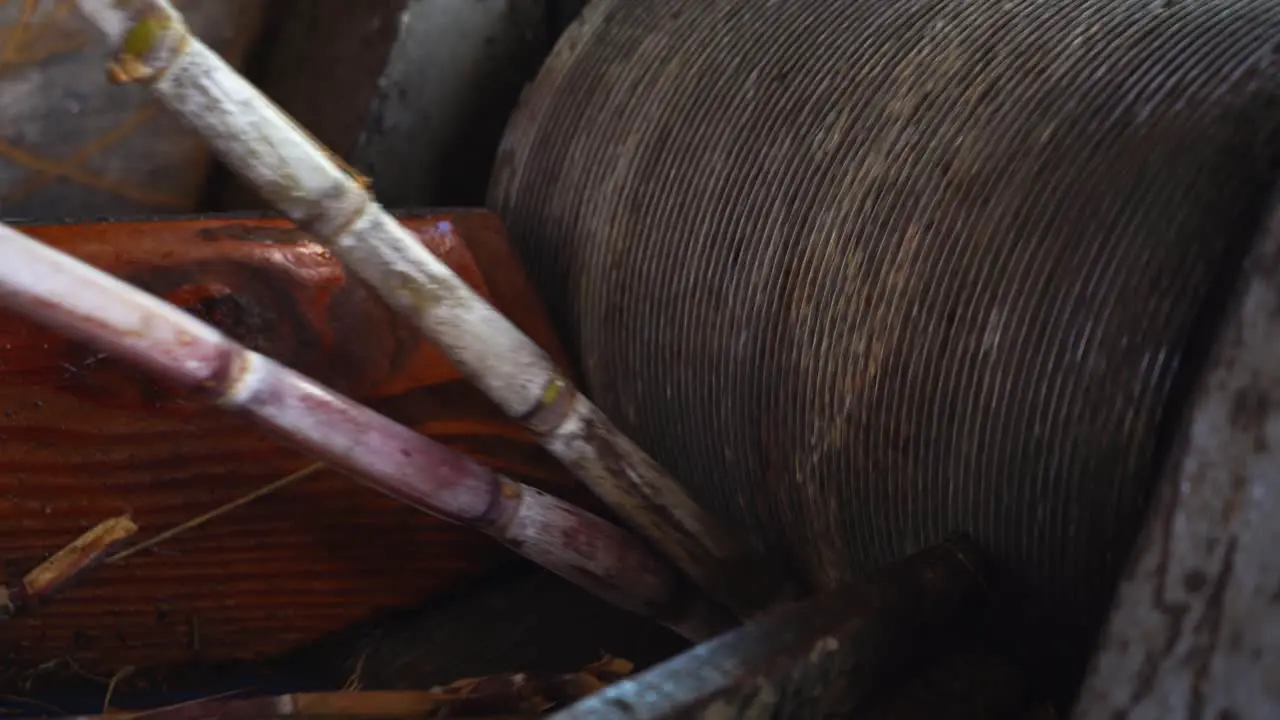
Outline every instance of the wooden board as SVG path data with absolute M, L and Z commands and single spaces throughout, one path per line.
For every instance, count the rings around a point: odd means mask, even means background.
M 118 564 L 98 568 L 49 603 L 0 626 L 0 692 L 42 664 L 70 660 L 85 672 L 109 676 L 124 666 L 153 666 L 195 659 L 250 658 L 283 651 L 385 608 L 410 605 L 488 571 L 509 555 L 484 537 L 410 509 L 335 473 L 325 473 L 273 494 Z M 575 484 L 528 434 L 467 383 L 440 353 L 414 333 L 322 248 L 282 221 L 212 219 L 29 227 L 28 232 L 200 315 L 244 342 L 510 475 L 582 502 Z M 135 371 L 13 316 L 0 315 L 0 557 L 9 583 L 92 525 L 113 515 L 131 511 L 144 540 L 311 463 L 281 446 L 243 418 L 188 400 Z M 499 221 L 481 210 L 408 221 L 428 246 L 558 360 L 565 363 L 538 303 L 509 251 Z

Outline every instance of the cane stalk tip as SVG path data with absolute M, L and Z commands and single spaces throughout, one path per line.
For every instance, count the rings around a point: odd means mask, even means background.
M 185 34 L 181 17 L 158 2 L 148 8 L 143 16 L 128 29 L 121 42 L 119 52 L 107 68 L 107 79 L 114 84 L 126 84 L 154 79 L 161 70 L 152 61 L 163 55 L 166 49 L 172 51 L 173 44 L 182 45 L 181 39 Z
M 555 402 L 559 397 L 564 388 L 562 381 L 555 381 L 548 383 L 542 394 L 541 403 L 544 405 L 549 405 Z
M 152 52 L 163 28 L 164 18 L 157 15 L 153 15 L 138 21 L 126 35 L 121 46 L 122 53 L 129 56 L 140 57 L 147 55 Z

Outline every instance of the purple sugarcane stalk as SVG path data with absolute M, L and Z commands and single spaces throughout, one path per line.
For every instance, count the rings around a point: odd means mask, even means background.
M 482 531 L 525 557 L 621 607 L 660 619 L 691 637 L 705 635 L 710 621 L 675 615 L 696 606 L 679 601 L 682 588 L 673 571 L 626 531 L 573 505 L 502 476 L 464 456 L 345 397 L 259 353 L 248 350 L 209 325 L 166 302 L 0 223 L 0 305 L 186 388 L 197 390 L 224 408 L 244 411 L 300 448 L 381 491 L 435 515 Z

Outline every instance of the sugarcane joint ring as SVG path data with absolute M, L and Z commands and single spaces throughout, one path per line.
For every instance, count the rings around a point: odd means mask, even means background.
M 180 16 L 168 10 L 153 8 L 148 14 L 136 22 L 123 39 L 120 50 L 115 59 L 107 66 L 108 79 L 115 84 L 150 83 L 157 81 L 188 48 L 192 36 Z
M 555 374 L 548 381 L 535 407 L 520 419 L 525 425 L 540 435 L 545 435 L 560 426 L 569 416 L 578 394 L 575 387 L 562 376 Z

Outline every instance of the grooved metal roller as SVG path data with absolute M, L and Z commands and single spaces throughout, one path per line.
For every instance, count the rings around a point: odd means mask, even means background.
M 996 561 L 1000 623 L 1013 647 L 1038 667 L 1079 670 L 1143 518 L 1152 485 L 1215 310 L 1266 210 L 1280 148 L 1280 4 L 1270 0 L 760 0 L 593 0 L 527 91 L 501 148 L 490 194 L 582 369 L 592 398 L 704 504 L 792 566 L 814 587 L 832 587 L 958 530 L 971 532 Z

